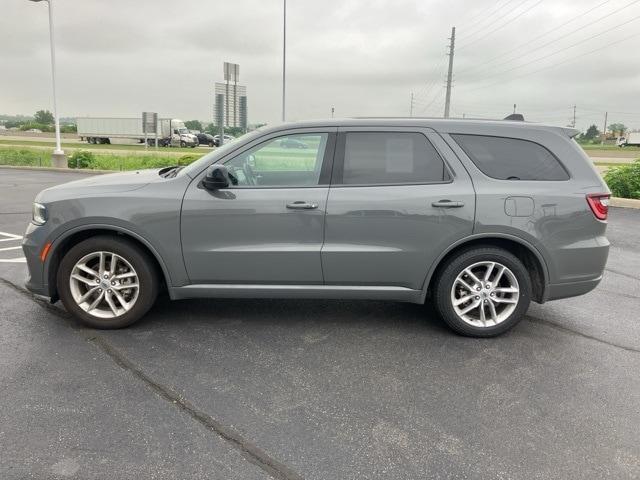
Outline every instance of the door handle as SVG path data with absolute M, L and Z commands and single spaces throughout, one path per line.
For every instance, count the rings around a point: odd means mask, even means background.
M 318 208 L 318 204 L 314 203 L 310 203 L 305 201 L 294 201 L 296 202 L 288 203 L 285 208 L 292 209 L 300 209 L 307 210 L 314 209 Z
M 447 199 L 443 199 L 432 203 L 431 205 L 434 207 L 441 208 L 459 208 L 464 206 L 464 202 L 458 201 L 452 201 Z

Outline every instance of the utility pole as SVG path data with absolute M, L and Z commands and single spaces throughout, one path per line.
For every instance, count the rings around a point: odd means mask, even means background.
M 284 0 L 283 3 L 283 56 L 282 87 L 282 121 L 285 122 L 285 112 L 286 80 L 286 0 Z
M 331 118 L 334 118 L 335 108 L 336 107 L 331 107 Z
M 516 112 L 516 108 L 517 106 L 514 102 L 513 107 L 513 114 L 517 113 Z
M 444 114 L 444 118 L 449 118 L 451 98 L 451 91 L 453 71 L 453 65 L 455 42 L 455 27 L 452 27 L 451 38 L 450 36 L 449 54 L 448 52 L 449 57 L 448 72 L 447 78 L 446 93 Z
M 604 121 L 603 131 L 602 134 L 601 145 L 603 145 L 606 138 L 607 123 L 608 117 L 608 112 L 605 112 Z
M 576 125 L 576 106 L 574 103 L 573 108 L 573 114 L 572 123 L 571 125 L 574 129 Z
M 415 93 L 411 92 L 410 107 L 410 117 L 413 117 L 414 101 L 414 94 Z

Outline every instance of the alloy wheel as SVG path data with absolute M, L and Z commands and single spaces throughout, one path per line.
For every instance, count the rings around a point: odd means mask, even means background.
M 71 293 L 74 301 L 82 310 L 95 317 L 108 319 L 121 316 L 133 308 L 138 298 L 140 289 L 138 274 L 130 263 L 123 257 L 114 253 L 105 251 L 98 251 L 85 255 L 73 267 L 69 280 Z
M 496 326 L 506 320 L 516 308 L 520 294 L 519 284 L 513 272 L 507 267 L 497 262 L 489 261 L 475 263 L 465 268 L 457 275 L 451 290 L 451 300 L 453 308 L 458 317 L 466 323 L 475 327 L 483 328 Z

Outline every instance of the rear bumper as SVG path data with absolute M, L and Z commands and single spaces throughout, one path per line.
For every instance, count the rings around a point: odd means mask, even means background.
M 602 279 L 602 275 L 598 277 L 590 280 L 576 282 L 557 284 L 551 284 L 547 286 L 545 301 L 555 300 L 583 295 L 591 291 L 599 284 Z

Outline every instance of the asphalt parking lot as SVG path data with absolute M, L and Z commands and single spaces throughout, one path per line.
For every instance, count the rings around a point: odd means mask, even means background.
M 62 309 L 36 300 L 21 287 L 26 270 L 18 247 L 37 191 L 85 174 L 0 168 L 0 457 L 0 478 L 138 478 L 223 479 L 514 478 L 640 478 L 640 221 L 640 210 L 611 209 L 609 232 L 612 247 L 605 277 L 597 290 L 583 297 L 531 306 L 527 318 L 503 337 L 482 340 L 457 337 L 442 325 L 429 307 L 398 303 L 342 301 L 194 300 L 171 302 L 162 298 L 146 319 L 126 330 L 104 332 L 80 328 Z

